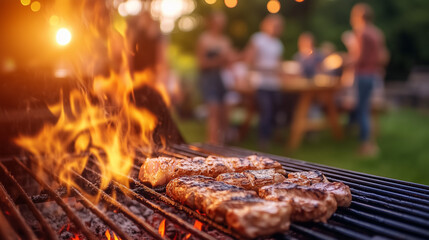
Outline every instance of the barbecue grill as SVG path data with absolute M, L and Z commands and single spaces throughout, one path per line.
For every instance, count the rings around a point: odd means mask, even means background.
M 1 183 L 0 188 L 0 198 L 2 211 L 0 215 L 0 239 L 58 239 L 60 233 L 52 228 L 41 211 L 36 205 L 48 202 L 52 202 L 64 211 L 71 224 L 73 224 L 80 239 L 99 239 L 100 236 L 93 232 L 83 220 L 79 218 L 65 199 L 74 198 L 98 218 L 121 239 L 134 239 L 120 225 L 108 217 L 106 210 L 102 210 L 91 201 L 90 194 L 99 193 L 101 202 L 127 218 L 149 238 L 164 239 L 158 228 L 133 212 L 118 200 L 112 197 L 113 189 L 127 197 L 151 209 L 184 233 L 180 235 L 175 234 L 175 238 L 187 239 L 191 236 L 196 239 L 240 239 L 241 237 L 223 225 L 214 222 L 203 215 L 167 197 L 161 187 L 153 189 L 142 184 L 137 179 L 139 167 L 139 159 L 136 160 L 132 173 L 128 177 L 130 185 L 126 186 L 114 181 L 107 190 L 102 190 L 96 185 L 101 175 L 89 165 L 96 165 L 96 162 L 90 160 L 83 174 L 74 173 L 74 180 L 81 188 L 72 187 L 67 192 L 61 186 L 65 184 L 52 172 L 46 171 L 46 175 L 57 182 L 59 187 L 55 188 L 30 170 L 28 166 L 32 164 L 32 156 L 3 158 L 0 164 Z M 271 239 L 429 239 L 429 186 L 355 172 L 262 153 L 255 154 L 264 155 L 280 162 L 287 171 L 321 170 L 331 181 L 340 181 L 350 186 L 353 197 L 352 205 L 348 208 L 341 208 L 325 223 L 292 223 L 289 231 L 266 237 Z M 158 151 L 159 156 L 189 157 L 214 155 L 223 156 L 246 156 L 256 152 L 232 147 L 223 147 L 204 144 L 187 145 L 188 144 L 172 144 L 166 148 Z M 31 227 L 21 213 L 23 208 L 29 209 L 38 222 L 39 228 Z M 43 191 L 35 195 L 29 194 L 25 186 L 29 179 L 34 180 Z M 195 228 L 193 223 L 197 221 L 203 224 L 202 230 Z

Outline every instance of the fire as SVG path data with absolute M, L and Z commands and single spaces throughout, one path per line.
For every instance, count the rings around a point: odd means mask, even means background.
M 70 238 L 70 240 L 81 240 L 81 239 L 78 234 L 75 234 L 74 237 Z
M 70 186 L 79 187 L 72 180 L 72 172 L 82 173 L 90 156 L 97 161 L 102 175 L 100 188 L 104 190 L 112 179 L 128 186 L 127 176 L 132 168 L 137 150 L 146 155 L 150 155 L 154 146 L 152 136 L 158 120 L 150 111 L 137 105 L 135 101 L 134 88 L 146 85 L 158 90 L 168 105 L 168 98 L 165 90 L 161 84 L 157 84 L 153 75 L 150 71 L 131 74 L 128 64 L 129 51 L 127 47 L 127 40 L 113 26 L 113 20 L 109 16 L 108 10 L 102 10 L 107 6 L 103 1 L 86 1 L 95 9 L 83 9 L 81 15 L 70 10 L 70 18 L 77 23 L 84 21 L 89 30 L 81 31 L 74 27 L 74 35 L 82 34 L 74 58 L 75 74 L 79 88 L 71 91 L 67 98 L 62 96 L 57 104 L 49 106 L 49 111 L 58 118 L 55 123 L 45 124 L 39 133 L 33 136 L 21 136 L 15 139 L 15 143 L 32 154 L 39 164 L 37 169 L 42 177 L 42 167 L 56 174 Z M 109 76 L 99 74 L 93 75 L 95 67 L 107 63 L 110 72 Z M 95 46 L 106 45 L 105 53 Z M 84 15 L 84 20 L 75 17 Z
M 105 235 L 107 239 L 108 240 L 121 240 L 121 238 L 116 235 L 113 231 L 106 230 Z
M 199 230 L 202 230 L 203 223 L 199 222 L 201 221 L 195 220 L 194 227 L 195 228 Z M 191 236 L 191 235 L 189 232 L 185 237 L 185 239 L 189 239 Z
M 160 224 L 159 227 L 158 231 L 161 236 L 164 237 L 165 235 L 165 223 L 166 219 L 163 219 Z

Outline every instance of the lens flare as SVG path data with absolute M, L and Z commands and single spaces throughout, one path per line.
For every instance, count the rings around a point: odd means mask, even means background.
M 28 6 L 31 2 L 31 0 L 21 0 L 21 4 L 24 6 Z
M 49 19 L 49 24 L 52 26 L 57 26 L 59 24 L 60 20 L 58 16 L 54 15 L 52 15 Z
M 33 4 L 32 2 L 30 7 L 33 12 L 38 12 L 40 10 L 41 6 L 40 2 L 36 1 L 33 2 Z
M 60 28 L 57 32 L 56 36 L 56 40 L 58 44 L 63 46 L 69 44 L 71 40 L 72 36 L 70 31 L 66 28 Z

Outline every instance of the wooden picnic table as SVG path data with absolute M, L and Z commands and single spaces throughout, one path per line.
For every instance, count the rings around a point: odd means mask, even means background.
M 332 81 L 329 79 L 323 79 L 322 77 L 321 81 L 315 81 L 303 80 L 290 82 L 286 82 L 283 87 L 283 91 L 287 93 L 294 93 L 298 95 L 298 100 L 294 110 L 291 126 L 290 136 L 286 147 L 291 150 L 296 149 L 299 147 L 306 132 L 313 130 L 318 130 L 327 126 L 329 126 L 335 139 L 340 140 L 343 136 L 342 129 L 339 120 L 339 116 L 335 102 L 335 95 L 341 88 L 337 81 Z M 316 101 L 321 105 L 326 117 L 326 121 L 312 120 L 308 118 L 310 107 Z

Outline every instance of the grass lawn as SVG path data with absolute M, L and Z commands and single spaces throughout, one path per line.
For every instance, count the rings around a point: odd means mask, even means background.
M 306 139 L 298 150 L 291 152 L 286 152 L 284 147 L 287 137 L 287 131 L 283 130 L 278 131 L 270 147 L 264 151 L 274 154 L 326 165 L 383 176 L 429 185 L 429 114 L 407 109 L 395 110 L 384 114 L 380 119 L 380 132 L 377 140 L 380 148 L 380 152 L 378 156 L 373 158 L 363 158 L 357 155 L 356 151 L 358 146 L 358 143 L 356 134 L 349 134 L 340 143 L 333 140 L 329 132 L 321 132 Z M 187 142 L 203 142 L 205 139 L 205 127 L 204 122 L 196 120 L 184 120 L 176 119 L 179 127 Z M 255 130 L 252 130 L 247 139 L 234 145 L 244 148 L 258 150 Z

